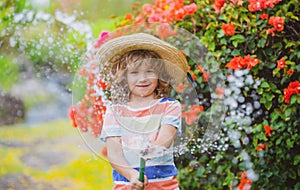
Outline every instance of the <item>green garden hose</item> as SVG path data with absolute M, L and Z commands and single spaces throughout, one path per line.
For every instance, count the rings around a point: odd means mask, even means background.
M 144 182 L 144 178 L 145 168 L 145 162 L 144 158 L 141 157 L 140 160 L 140 164 L 139 177 L 139 181 Z

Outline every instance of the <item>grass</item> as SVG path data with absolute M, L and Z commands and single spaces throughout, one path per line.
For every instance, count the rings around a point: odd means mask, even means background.
M 111 168 L 107 160 L 96 158 L 89 149 L 79 148 L 78 143 L 83 143 L 76 129 L 72 128 L 70 122 L 66 120 L 61 121 L 56 121 L 33 126 L 22 125 L 12 126 L 4 126 L 0 127 L 0 178 L 7 174 L 25 174 L 37 181 L 42 181 L 57 186 L 58 189 L 105 189 L 112 189 Z M 31 167 L 22 160 L 23 155 L 31 156 L 40 151 L 51 153 L 56 151 L 66 153 L 66 155 L 61 157 L 68 157 L 67 161 L 56 165 L 52 165 L 46 169 L 41 167 L 42 168 Z M 55 153 L 53 158 L 48 159 L 55 159 Z

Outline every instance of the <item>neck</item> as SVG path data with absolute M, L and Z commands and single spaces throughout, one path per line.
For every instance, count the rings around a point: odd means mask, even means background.
M 128 105 L 138 108 L 136 107 L 145 107 L 151 105 L 154 101 L 158 100 L 153 97 L 155 96 L 149 96 L 145 97 L 139 96 L 133 96 L 135 97 L 130 97 L 130 102 L 129 100 Z

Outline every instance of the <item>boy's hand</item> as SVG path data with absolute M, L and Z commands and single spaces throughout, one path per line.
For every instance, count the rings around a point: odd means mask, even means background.
M 132 177 L 130 181 L 130 184 L 131 190 L 143 190 L 148 183 L 148 180 L 146 175 L 144 175 L 144 183 L 139 181 L 138 177 L 140 176 L 138 174 L 133 176 Z

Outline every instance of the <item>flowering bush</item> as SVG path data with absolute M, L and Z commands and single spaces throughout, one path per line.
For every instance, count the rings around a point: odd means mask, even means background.
M 189 155 L 181 155 L 186 160 L 178 159 L 179 175 L 181 189 L 251 189 L 283 189 L 300 188 L 300 136 L 299 132 L 300 94 L 299 74 L 300 48 L 300 13 L 298 0 L 284 1 L 276 0 L 202 0 L 157 0 L 152 3 L 140 6 L 134 5 L 132 13 L 128 13 L 115 24 L 117 28 L 128 25 L 144 23 L 163 23 L 160 37 L 165 38 L 169 35 L 177 35 L 169 28 L 170 24 L 183 28 L 196 35 L 209 51 L 206 62 L 199 64 L 189 60 L 189 71 L 192 77 L 196 82 L 196 88 L 199 94 L 200 105 L 183 113 L 184 122 L 191 124 L 195 122 L 195 110 L 201 110 L 198 114 L 199 120 L 198 124 L 199 129 L 195 134 L 189 145 L 191 150 Z M 215 129 L 211 131 L 213 140 L 207 142 L 203 138 L 212 125 Z M 212 110 L 219 111 L 224 108 L 224 117 L 219 118 L 211 116 Z M 212 99 L 219 99 L 222 103 L 222 107 L 213 107 Z M 220 126 L 214 124 L 215 120 L 222 120 Z M 178 87 L 177 91 L 182 91 L 183 87 Z M 222 71 L 219 77 L 218 71 Z
M 299 1 L 263 0 L 202 0 L 186 1 L 158 0 L 150 4 L 142 5 L 140 9 L 135 7 L 129 19 L 122 19 L 117 22 L 117 27 L 129 24 L 136 24 L 146 22 L 158 22 L 172 24 L 185 29 L 196 35 L 208 49 L 211 57 L 207 62 L 210 67 L 217 66 L 225 75 L 225 82 L 214 90 L 224 103 L 226 115 L 217 139 L 211 147 L 207 150 L 195 143 L 190 145 L 195 159 L 185 162 L 178 163 L 180 169 L 179 178 L 182 189 L 220 189 L 224 188 L 251 189 L 269 189 L 300 188 L 300 136 L 299 132 L 300 94 L 299 80 L 300 42 L 300 22 Z M 191 75 L 198 84 L 199 96 L 204 97 L 202 105 L 205 109 L 200 113 L 199 130 L 199 138 L 203 131 L 201 127 L 205 126 L 205 110 L 208 110 L 211 94 L 208 88 L 214 81 L 213 71 L 205 66 L 189 62 Z M 188 123 L 195 117 L 193 112 L 182 114 Z

